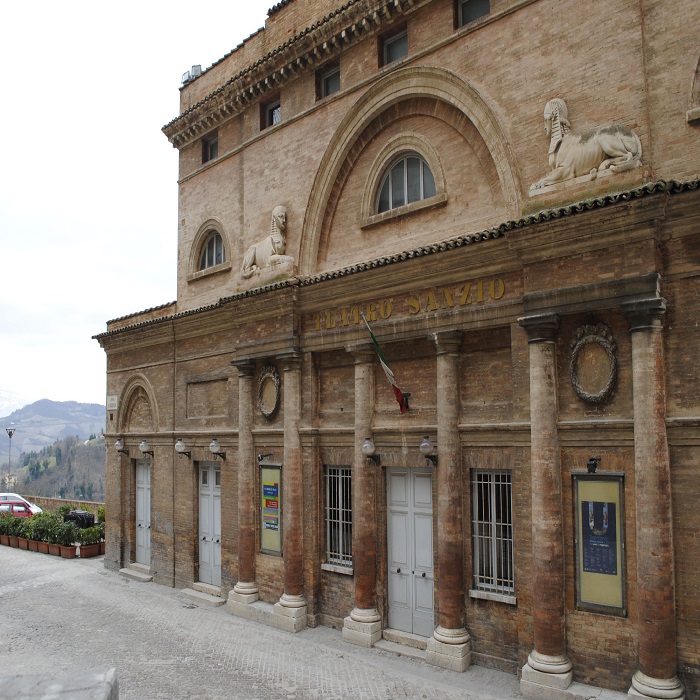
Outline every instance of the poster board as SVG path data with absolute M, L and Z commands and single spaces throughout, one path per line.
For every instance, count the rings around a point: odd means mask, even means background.
M 282 551 L 282 510 L 281 471 L 282 467 L 280 464 L 260 463 L 260 490 L 261 506 L 260 510 L 261 518 L 260 537 L 261 551 L 268 554 L 281 555 Z
M 573 474 L 576 533 L 575 537 L 577 582 L 577 609 L 622 616 L 626 616 L 625 597 L 625 556 L 624 533 L 624 475 L 619 473 L 591 474 Z

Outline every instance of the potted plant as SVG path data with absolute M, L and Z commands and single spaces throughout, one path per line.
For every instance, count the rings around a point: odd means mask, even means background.
M 22 517 L 18 517 L 16 518 L 19 523 L 17 529 L 18 547 L 21 549 L 28 550 L 28 531 L 29 519 Z
M 19 537 L 23 530 L 24 526 L 24 518 L 13 516 L 11 516 L 9 526 L 9 543 L 11 547 L 19 548 Z
M 10 521 L 13 516 L 5 514 L 0 515 L 0 545 L 9 546 L 9 541 Z
M 100 547 L 99 554 L 103 556 L 106 552 L 105 531 L 105 525 L 104 521 L 100 521 L 97 526 L 100 531 Z
M 29 520 L 27 525 L 28 549 L 31 551 L 38 551 L 38 533 L 36 530 L 37 523 L 35 519 L 36 516 L 32 516 Z
M 98 526 L 93 526 L 79 530 L 78 537 L 80 548 L 80 557 L 84 558 L 96 556 L 100 553 L 100 542 L 102 538 L 101 528 Z
M 75 524 L 71 521 L 62 522 L 57 520 L 54 530 L 54 535 L 60 550 L 60 555 L 65 558 L 75 558 L 77 550 L 75 543 L 78 538 L 78 530 Z
M 36 551 L 44 553 L 49 553 L 48 543 L 50 539 L 50 534 L 55 522 L 55 518 L 49 513 L 44 512 L 30 517 L 28 526 L 29 532 L 30 542 L 34 541 L 36 545 Z

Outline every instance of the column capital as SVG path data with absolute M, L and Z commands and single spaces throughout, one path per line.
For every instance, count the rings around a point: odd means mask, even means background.
M 300 353 L 296 351 L 290 351 L 290 352 L 281 354 L 276 357 L 277 360 L 281 362 L 282 366 L 284 372 L 299 370 L 301 368 L 302 360 Z
M 533 343 L 550 341 L 554 341 L 558 335 L 560 323 L 560 315 L 551 313 L 549 314 L 540 314 L 523 317 L 518 320 L 519 324 L 525 329 L 528 335 L 528 343 Z
M 238 371 L 239 377 L 252 377 L 254 373 L 255 367 L 255 363 L 253 359 L 247 358 L 239 358 L 241 359 L 236 359 L 231 362 L 232 365 L 235 366 Z
M 364 342 L 350 344 L 346 345 L 345 348 L 346 352 L 352 354 L 354 358 L 355 364 L 368 364 L 373 362 L 375 352 L 372 343 L 368 341 L 362 341 Z
M 453 354 L 458 351 L 462 337 L 462 332 L 458 330 L 451 330 L 432 333 L 429 337 L 434 344 L 438 355 L 443 354 Z
M 666 300 L 661 297 L 655 297 L 651 298 L 622 303 L 620 309 L 627 319 L 630 327 L 630 333 L 645 330 L 660 329 L 663 325 L 663 318 L 667 310 Z

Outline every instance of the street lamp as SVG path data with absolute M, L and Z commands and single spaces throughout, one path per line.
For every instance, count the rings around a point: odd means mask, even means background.
M 16 429 L 14 428 L 5 428 L 9 439 L 8 462 L 8 470 L 7 487 L 9 491 L 10 486 L 11 464 L 11 441 L 14 433 Z

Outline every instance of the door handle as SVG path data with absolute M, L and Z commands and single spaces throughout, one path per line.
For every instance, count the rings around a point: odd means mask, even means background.
M 204 535 L 202 538 L 202 541 L 206 541 L 206 537 Z
M 401 573 L 401 569 L 399 568 L 398 567 L 396 573 L 399 574 Z
M 148 524 L 147 529 L 149 529 L 150 531 L 151 527 L 150 524 L 149 526 Z
M 423 579 L 424 578 L 426 577 L 426 573 L 424 571 L 422 574 Z
M 217 539 L 216 538 L 215 543 L 220 543 L 220 541 L 221 540 Z

